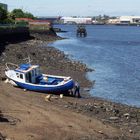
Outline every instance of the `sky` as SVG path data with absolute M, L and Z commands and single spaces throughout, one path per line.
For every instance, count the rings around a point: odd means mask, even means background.
M 8 10 L 10 11 L 16 8 L 20 8 L 26 11 L 30 12 L 36 16 L 94 16 L 106 14 L 107 15 L 114 16 L 133 15 L 140 16 L 140 0 L 0 0 L 0 3 L 4 3 L 8 4 Z

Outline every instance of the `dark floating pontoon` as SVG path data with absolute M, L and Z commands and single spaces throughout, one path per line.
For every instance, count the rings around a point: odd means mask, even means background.
M 83 25 L 79 25 L 77 29 L 77 37 L 86 37 L 87 36 L 87 32 L 85 26 Z

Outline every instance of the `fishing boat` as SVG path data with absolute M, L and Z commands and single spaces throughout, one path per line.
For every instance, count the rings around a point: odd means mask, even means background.
M 9 80 L 13 80 L 12 81 L 15 85 L 24 89 L 40 92 L 51 93 L 58 93 L 58 94 L 69 90 L 73 88 L 74 84 L 73 78 L 72 80 L 71 77 L 58 76 L 52 75 L 43 74 L 41 73 L 39 65 L 23 64 L 22 64 L 17 68 L 13 69 L 9 69 L 5 71 L 5 73 Z

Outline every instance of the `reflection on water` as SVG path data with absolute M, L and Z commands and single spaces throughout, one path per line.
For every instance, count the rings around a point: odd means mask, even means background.
M 76 38 L 76 26 L 72 25 L 61 25 L 61 28 L 70 32 L 65 33 L 58 34 L 63 37 L 68 37 L 69 39 L 57 41 L 51 45 L 63 51 L 67 54 L 69 54 L 71 58 L 82 61 L 87 64 L 90 68 L 94 68 L 96 70 L 87 74 L 88 77 L 91 81 L 96 80 L 95 86 L 91 90 L 91 94 L 94 96 L 101 97 L 106 99 L 110 99 L 114 101 L 132 105 L 140 106 L 140 62 L 140 27 L 131 27 L 109 26 L 86 26 L 88 35 L 86 38 Z

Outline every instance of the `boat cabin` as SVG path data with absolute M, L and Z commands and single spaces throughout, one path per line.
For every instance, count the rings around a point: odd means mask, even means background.
M 16 77 L 18 80 L 19 81 L 25 82 L 28 83 L 34 83 L 32 84 L 36 83 L 36 81 L 37 77 L 41 76 L 40 69 L 39 70 L 39 65 L 24 64 L 21 64 L 20 67 L 15 70 L 16 76 Z

